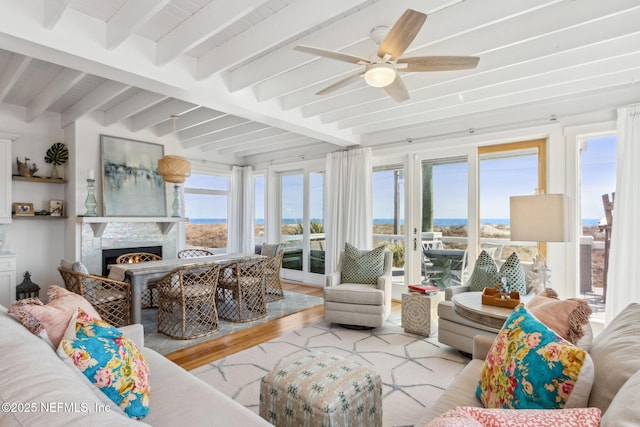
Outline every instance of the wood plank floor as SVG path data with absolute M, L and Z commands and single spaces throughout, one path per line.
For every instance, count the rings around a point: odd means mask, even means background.
M 316 322 L 324 317 L 324 309 L 322 305 L 312 308 L 261 324 L 257 326 L 233 333 L 187 348 L 167 354 L 166 357 L 186 369 L 190 370 L 267 341 L 278 337 L 290 331 L 295 330 Z M 323 296 L 323 289 L 319 287 L 283 281 L 283 290 L 321 297 Z M 402 304 L 394 301 L 392 305 L 392 311 L 400 311 Z

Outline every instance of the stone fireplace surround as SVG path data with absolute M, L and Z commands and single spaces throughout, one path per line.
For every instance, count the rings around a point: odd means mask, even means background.
M 102 275 L 102 251 L 107 249 L 138 248 L 161 246 L 164 259 L 176 258 L 177 246 L 178 227 L 172 227 L 168 229 L 159 226 L 153 219 L 148 222 L 131 222 L 114 220 L 114 222 L 109 222 L 97 237 L 90 223 L 81 223 L 81 260 L 92 274 Z

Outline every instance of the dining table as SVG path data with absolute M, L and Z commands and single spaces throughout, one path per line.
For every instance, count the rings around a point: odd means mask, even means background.
M 131 285 L 131 319 L 132 323 L 142 323 L 142 292 L 146 289 L 149 282 L 158 279 L 180 267 L 202 264 L 213 262 L 220 263 L 221 267 L 236 261 L 245 260 L 266 258 L 265 256 L 252 253 L 226 253 L 214 255 L 190 258 L 174 259 L 166 259 L 154 261 L 149 261 L 137 263 L 111 264 L 108 266 L 110 279 L 122 281 L 128 279 Z

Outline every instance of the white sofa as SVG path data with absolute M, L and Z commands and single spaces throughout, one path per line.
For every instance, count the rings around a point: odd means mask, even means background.
M 133 420 L 116 412 L 95 412 L 95 408 L 105 408 L 98 398 L 88 384 L 60 359 L 48 344 L 34 335 L 8 314 L 5 307 L 0 306 L 0 401 L 1 405 L 0 426 L 127 426 L 142 425 L 165 426 L 271 426 L 265 420 L 156 352 L 143 346 L 143 330 L 141 325 L 133 325 L 121 328 L 143 351 L 151 374 L 150 412 L 141 422 Z
M 631 303 L 595 337 L 589 351 L 594 367 L 594 379 L 588 406 L 600 408 L 602 412 L 601 427 L 628 427 L 640 425 L 640 409 L 637 404 L 640 391 L 640 322 L 640 303 Z M 424 426 L 439 415 L 457 406 L 483 407 L 475 393 L 484 361 L 493 339 L 485 336 L 478 336 L 474 341 L 473 358 L 457 376 L 452 383 L 415 426 Z

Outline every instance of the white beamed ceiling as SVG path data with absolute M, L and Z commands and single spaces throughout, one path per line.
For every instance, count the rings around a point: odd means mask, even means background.
M 170 115 L 181 115 L 175 126 L 179 140 L 192 159 L 234 158 L 241 164 L 289 161 L 353 146 L 380 146 L 410 139 L 436 140 L 443 136 L 474 130 L 511 128 L 546 122 L 551 117 L 571 117 L 640 101 L 640 3 L 636 0 L 367 0 L 0 0 L 0 102 L 24 107 L 26 123 L 47 112 L 59 113 L 62 127 L 87 114 L 100 114 L 106 127 L 123 122 L 134 132 L 152 128 L 159 137 L 174 132 Z M 411 99 L 399 104 L 361 80 L 323 97 L 314 93 L 357 70 L 359 66 L 322 58 L 294 50 L 295 45 L 304 44 L 369 58 L 377 49 L 368 36 L 375 26 L 391 26 L 407 7 L 428 13 L 427 21 L 403 57 L 430 55 L 479 55 L 479 66 L 473 70 L 402 74 Z

